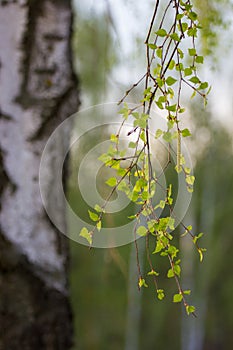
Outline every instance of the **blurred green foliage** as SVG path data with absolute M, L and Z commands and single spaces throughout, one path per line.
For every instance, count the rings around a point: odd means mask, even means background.
M 194 4 L 198 10 L 200 22 L 202 27 L 201 36 L 202 49 L 205 56 L 208 55 L 212 56 L 212 58 L 217 59 L 219 55 L 215 53 L 218 46 L 221 41 L 221 37 L 223 34 L 223 30 L 229 29 L 232 22 L 229 14 L 233 9 L 233 4 L 231 0 L 193 0 Z
M 107 80 L 110 72 L 117 59 L 116 52 L 113 45 L 110 32 L 110 25 L 108 16 L 104 14 L 94 14 L 90 17 L 83 17 L 78 12 L 75 18 L 75 25 L 73 39 L 73 53 L 74 51 L 73 60 L 75 69 L 80 79 L 82 90 L 89 99 L 88 104 L 93 105 L 101 101 L 106 95 L 108 84 Z

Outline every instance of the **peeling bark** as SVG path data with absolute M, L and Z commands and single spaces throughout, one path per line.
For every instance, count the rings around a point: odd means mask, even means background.
M 77 110 L 79 103 L 76 80 L 72 70 L 70 47 L 72 16 L 70 1 L 64 0 L 55 1 L 51 0 L 9 1 L 0 1 L 0 176 L 0 330 L 0 349 L 69 349 L 71 342 L 71 315 L 68 300 L 67 275 L 67 242 L 57 231 L 50 222 L 44 210 L 41 200 L 38 181 L 40 158 L 47 139 L 55 128 L 66 118 Z M 56 183 L 56 176 L 53 172 L 54 163 L 63 153 L 66 141 L 62 140 L 56 149 L 52 150 L 47 173 L 48 183 Z M 64 205 L 61 201 L 57 214 L 65 226 Z M 59 200 L 54 189 L 47 194 L 52 205 Z

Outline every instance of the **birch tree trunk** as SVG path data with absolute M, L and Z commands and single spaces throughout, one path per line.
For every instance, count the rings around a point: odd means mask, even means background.
M 72 70 L 70 44 L 72 17 L 71 2 L 67 0 L 1 0 L 0 5 L 0 350 L 29 349 L 38 350 L 49 349 L 70 349 L 72 341 L 72 319 L 68 297 L 67 274 L 67 263 L 68 251 L 67 242 L 50 222 L 45 212 L 41 201 L 38 180 L 40 158 L 47 139 L 52 132 L 63 120 L 76 111 L 79 103 L 75 77 Z M 56 175 L 53 171 L 54 164 L 63 153 L 65 143 L 63 139 L 59 146 L 51 152 L 51 159 L 47 168 L 48 183 L 56 183 Z M 53 190 L 47 194 L 52 206 L 55 200 L 60 202 L 53 184 Z M 64 204 L 59 203 L 58 216 L 64 221 Z

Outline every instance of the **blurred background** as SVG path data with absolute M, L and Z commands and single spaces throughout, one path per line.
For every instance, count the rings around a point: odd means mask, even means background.
M 192 158 L 196 180 L 193 197 L 185 221 L 193 226 L 195 232 L 205 232 L 202 244 L 207 250 L 203 263 L 199 264 L 199 259 L 189 240 L 181 239 L 180 243 L 183 268 L 183 286 L 192 289 L 192 302 L 197 308 L 197 318 L 185 314 L 181 306 L 173 303 L 171 297 L 175 290 L 173 283 L 166 278 L 166 268 L 161 260 L 161 285 L 168 292 L 164 301 L 158 301 L 152 287 L 137 291 L 137 270 L 134 244 L 108 249 L 90 249 L 71 241 L 70 276 L 72 304 L 75 327 L 75 343 L 73 350 L 83 349 L 88 350 L 136 350 L 147 349 L 202 350 L 229 349 L 233 348 L 233 279 L 231 274 L 233 241 L 233 115 L 232 83 L 233 75 L 233 51 L 232 47 L 233 27 L 231 21 L 233 10 L 231 0 L 199 1 L 195 1 L 203 25 L 202 36 L 197 44 L 206 56 L 205 63 L 200 74 L 213 86 L 206 109 L 198 98 L 186 101 L 189 117 L 187 122 L 192 132 L 192 138 L 188 145 Z M 145 68 L 145 48 L 144 42 L 155 1 L 110 0 L 86 1 L 73 0 L 75 24 L 73 34 L 73 57 L 76 71 L 79 77 L 81 86 L 81 109 L 106 102 L 116 102 L 123 96 L 125 91 L 142 76 Z M 68 191 L 69 199 L 77 213 L 88 220 L 87 215 L 88 204 L 84 201 L 78 189 L 73 187 L 71 182 Z M 97 144 L 99 135 L 93 135 L 83 141 L 76 156 L 81 160 L 85 153 Z M 139 253 L 141 265 L 145 266 L 145 254 L 144 243 L 139 240 Z M 109 225 L 119 225 L 121 217 L 109 217 Z M 131 96 L 132 101 L 136 100 L 140 90 Z M 99 184 L 100 192 L 105 192 L 104 185 Z

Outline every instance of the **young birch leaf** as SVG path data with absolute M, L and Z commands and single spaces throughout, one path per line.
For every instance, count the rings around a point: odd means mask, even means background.
M 97 203 L 94 208 L 95 210 L 95 211 L 99 212 L 103 212 L 103 210 Z
M 180 38 L 177 33 L 172 33 L 170 36 L 170 38 L 174 40 L 175 41 L 180 41 Z
M 86 239 L 91 246 L 92 244 L 92 236 L 91 232 L 88 231 L 86 227 L 84 227 L 80 232 L 79 236 L 80 236 Z
M 183 294 L 187 295 L 190 295 L 191 294 L 191 290 L 185 290 L 184 289 Z
M 192 48 L 188 49 L 188 51 L 190 56 L 195 56 L 196 54 L 196 49 L 195 48 Z
M 167 275 L 168 278 L 171 278 L 175 276 L 173 270 L 171 269 L 169 269 Z
M 165 37 L 167 34 L 166 30 L 164 29 L 159 29 L 156 33 L 157 35 L 161 37 Z
M 175 65 L 175 61 L 174 60 L 170 60 L 172 61 L 169 63 L 169 65 L 168 69 L 173 70 L 173 69 Z
M 184 71 L 185 76 L 189 76 L 192 75 L 192 69 L 190 68 L 185 68 Z
M 151 43 L 149 43 L 148 46 L 150 49 L 155 50 L 157 47 L 155 44 Z
M 170 76 L 166 79 L 166 84 L 169 86 L 171 86 L 176 83 L 177 79 L 174 78 Z
M 195 180 L 195 177 L 192 175 L 190 175 L 186 177 L 186 183 L 190 185 L 193 185 Z
M 164 246 L 161 241 L 157 241 L 155 250 L 151 253 L 154 254 L 155 254 L 160 252 L 164 247 Z
M 190 81 L 195 84 L 196 84 L 200 83 L 200 79 L 198 77 L 194 76 L 188 80 Z
M 99 216 L 95 213 L 91 212 L 93 211 L 88 210 L 89 216 L 92 221 L 98 221 L 99 220 Z
M 159 276 L 159 273 L 155 271 L 153 269 L 146 274 L 148 275 L 151 276 L 149 275 Z
M 191 136 L 191 131 L 190 133 L 189 129 L 185 128 L 187 129 L 183 129 L 181 132 L 183 137 L 186 137 Z
M 138 230 L 136 231 L 139 236 L 145 236 L 146 235 L 148 231 L 146 227 L 142 226 L 140 226 L 136 229 Z
M 191 305 L 187 305 L 186 307 L 186 311 L 189 316 L 190 314 L 195 312 L 195 307 Z
M 198 89 L 199 90 L 203 90 L 207 88 L 208 88 L 208 82 L 205 82 L 201 83 Z
M 174 294 L 173 298 L 173 302 L 176 303 L 178 303 L 182 301 L 183 299 L 183 295 L 179 293 L 180 294 Z
M 163 300 L 165 296 L 164 291 L 163 289 L 157 289 L 157 296 L 159 300 Z
M 160 129 L 157 129 L 156 133 L 155 134 L 155 138 L 158 139 L 163 133 L 164 132 Z
M 162 49 L 161 48 L 157 48 L 156 53 L 157 57 L 161 59 L 162 57 Z
M 96 225 L 97 230 L 100 232 L 102 225 L 100 220 Z
M 113 177 L 111 178 L 109 178 L 106 182 L 106 184 L 110 186 L 111 187 L 112 187 L 116 186 L 117 182 L 117 179 Z
M 111 142 L 117 143 L 118 141 L 118 137 L 114 134 L 113 133 L 110 137 Z
M 148 285 L 146 283 L 144 278 L 140 277 L 139 280 L 138 284 L 140 289 L 141 287 L 145 286 L 143 287 L 148 287 Z
M 204 60 L 203 56 L 196 56 L 195 61 L 197 62 L 195 63 L 203 64 Z

